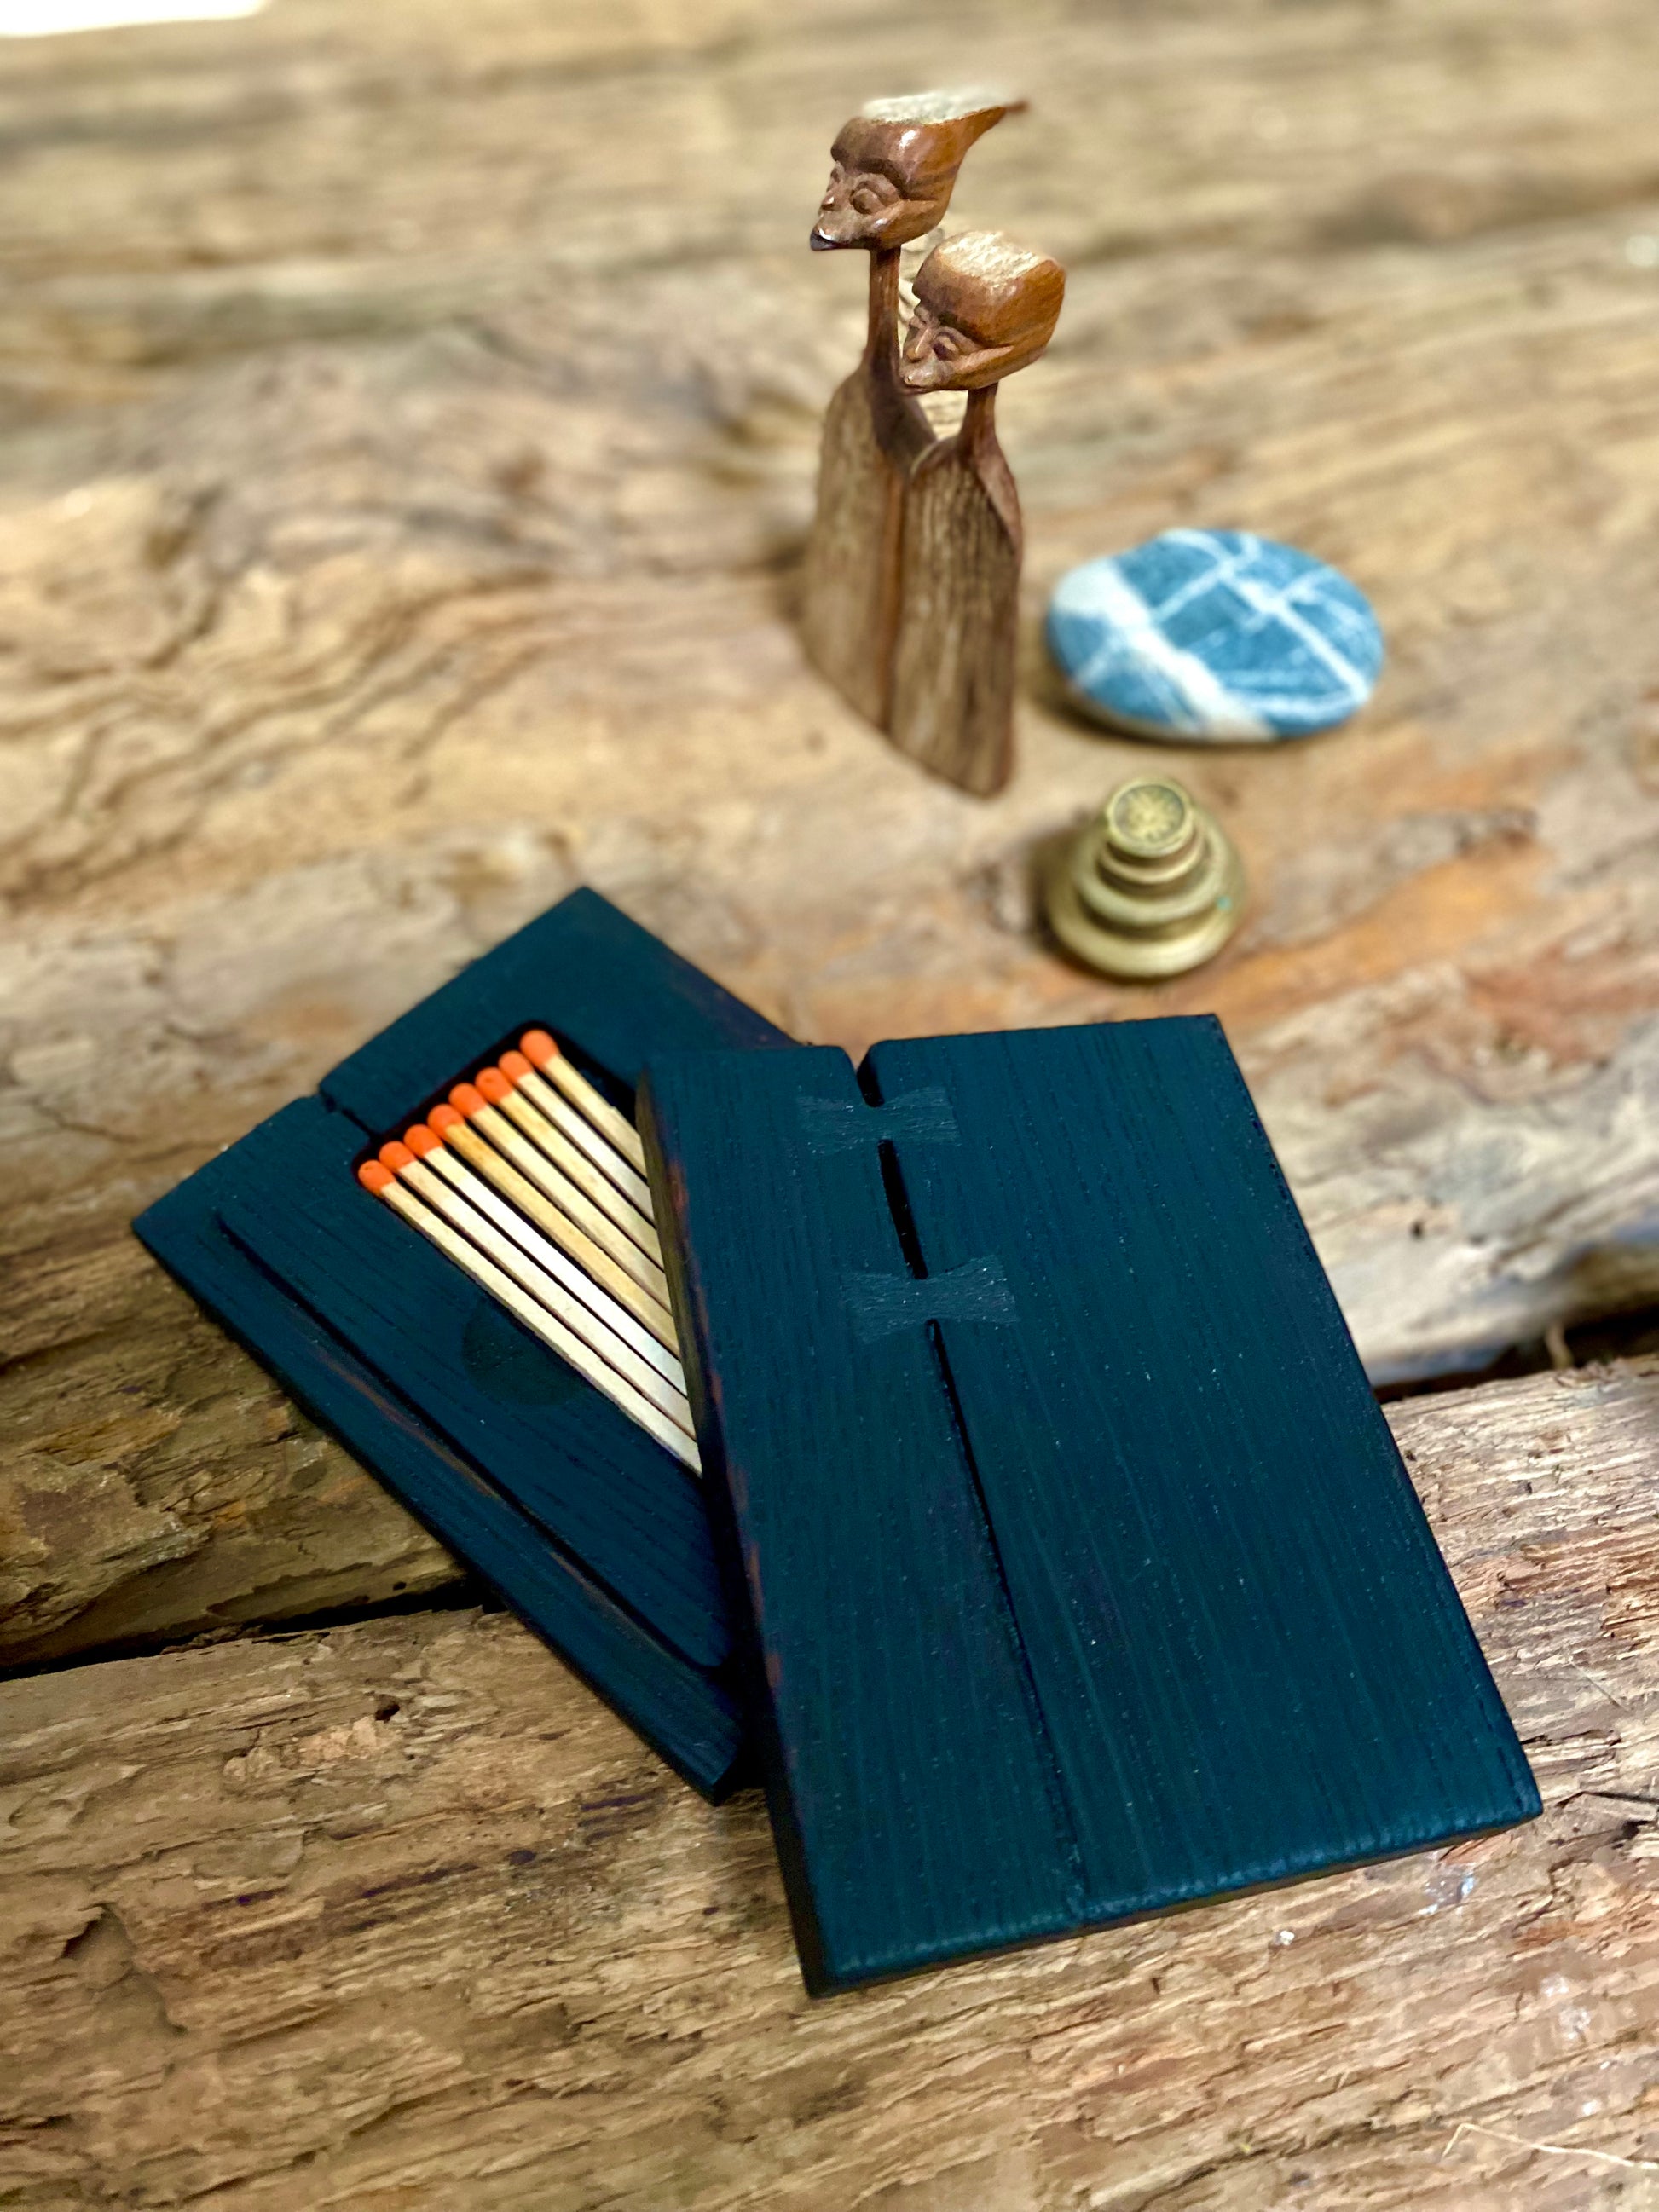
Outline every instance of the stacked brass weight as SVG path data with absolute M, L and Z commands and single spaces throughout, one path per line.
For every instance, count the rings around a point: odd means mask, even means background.
M 1242 915 L 1245 885 L 1238 855 L 1213 817 L 1170 777 L 1139 775 L 1111 792 L 1098 814 L 1054 860 L 1047 883 L 1047 911 L 1056 937 L 1075 957 L 1103 973 L 1129 980 L 1158 980 L 1184 973 L 1214 955 L 1233 933 Z

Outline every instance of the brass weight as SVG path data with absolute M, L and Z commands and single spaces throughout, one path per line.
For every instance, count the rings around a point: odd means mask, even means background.
M 1130 980 L 1159 980 L 1183 973 L 1212 957 L 1233 934 L 1242 916 L 1246 885 L 1237 854 L 1212 816 L 1168 776 L 1140 775 L 1117 786 L 1079 836 L 1055 858 L 1046 884 L 1047 912 L 1055 936 L 1075 957 L 1103 974 Z

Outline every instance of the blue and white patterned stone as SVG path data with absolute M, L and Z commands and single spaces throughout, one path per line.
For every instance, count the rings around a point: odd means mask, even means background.
M 1168 532 L 1123 554 L 1088 562 L 1063 575 L 1051 598 L 1047 629 L 1049 648 L 1075 703 L 1090 715 L 1128 732 L 1176 741 L 1269 742 L 1314 733 L 1344 721 L 1370 698 L 1385 653 L 1379 624 L 1364 595 L 1336 569 L 1291 547 L 1245 532 L 1180 529 Z

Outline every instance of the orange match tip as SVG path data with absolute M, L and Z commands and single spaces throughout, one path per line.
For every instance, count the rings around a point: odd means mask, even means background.
M 417 1123 L 406 1130 L 404 1141 L 410 1153 L 418 1158 L 424 1158 L 435 1150 L 441 1148 L 441 1139 L 429 1126 Z
M 358 1179 L 366 1188 L 376 1194 L 382 1194 L 395 1180 L 392 1171 L 377 1159 L 363 1163 L 358 1170 Z
M 515 1084 L 534 1072 L 529 1060 L 520 1052 L 510 1051 L 503 1054 L 499 1064 L 502 1073 Z
M 452 1104 L 445 1103 L 434 1107 L 429 1114 L 427 1125 L 430 1130 L 441 1136 L 441 1133 L 461 1123 L 464 1118 Z
M 483 1110 L 485 1103 L 478 1090 L 470 1084 L 463 1083 L 454 1086 L 449 1095 L 449 1104 L 461 1115 L 471 1117 Z
M 411 1164 L 413 1156 L 410 1149 L 401 1142 L 392 1140 L 382 1146 L 378 1158 L 386 1167 L 395 1172 Z
M 491 1066 L 480 1071 L 476 1079 L 477 1091 L 489 1103 L 499 1105 L 509 1096 L 514 1086 L 498 1066 Z
M 559 1049 L 551 1035 L 544 1030 L 534 1029 L 524 1034 L 520 1041 L 521 1051 L 536 1066 L 544 1066 L 559 1055 Z

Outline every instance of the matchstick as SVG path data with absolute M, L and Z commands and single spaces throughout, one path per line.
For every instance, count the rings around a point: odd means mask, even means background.
M 500 1066 L 480 1069 L 473 1085 L 492 1107 L 504 1109 L 522 1132 L 584 1194 L 659 1267 L 661 1262 L 661 1247 L 650 1218 L 538 1111 Z
M 461 1083 L 450 1091 L 449 1100 L 511 1162 L 586 1232 L 587 1236 L 664 1305 L 668 1304 L 667 1284 L 660 1267 L 586 1198 L 578 1187 L 472 1085 Z
M 625 1115 L 614 1107 L 583 1077 L 563 1054 L 549 1031 L 533 1028 L 520 1038 L 520 1049 L 533 1066 L 552 1080 L 578 1109 L 598 1128 L 641 1174 L 646 1165 L 644 1148 L 636 1129 Z
M 668 1349 L 678 1352 L 677 1331 L 665 1297 L 659 1300 L 634 1274 L 622 1267 L 562 1209 L 481 1134 L 454 1106 L 444 1103 L 431 1109 L 427 1125 L 455 1152 L 561 1248 L 580 1269 L 618 1300 Z
M 581 1301 L 621 1339 L 684 1393 L 684 1372 L 672 1348 L 665 1348 L 631 1313 L 459 1158 L 429 1125 L 417 1123 L 405 1132 L 404 1142 L 414 1157 L 440 1172 L 462 1197 L 513 1239 L 554 1279 Z
M 510 1051 L 502 1054 L 499 1065 L 501 1072 L 555 1127 L 578 1146 L 648 1219 L 653 1218 L 653 1204 L 648 1182 L 609 1138 L 541 1078 L 523 1052 Z M 593 1094 L 597 1104 L 605 1103 Z
M 681 1377 L 667 1380 L 576 1298 L 405 1145 L 393 1140 L 382 1146 L 378 1157 L 428 1205 L 469 1238 L 490 1261 L 509 1276 L 632 1385 L 690 1434 L 692 1424 Z
M 390 1168 L 379 1159 L 365 1162 L 357 1172 L 362 1187 L 386 1201 L 548 1346 L 692 1471 L 701 1473 L 697 1446 L 678 1425 L 653 1405 L 472 1244 L 407 1189 Z

